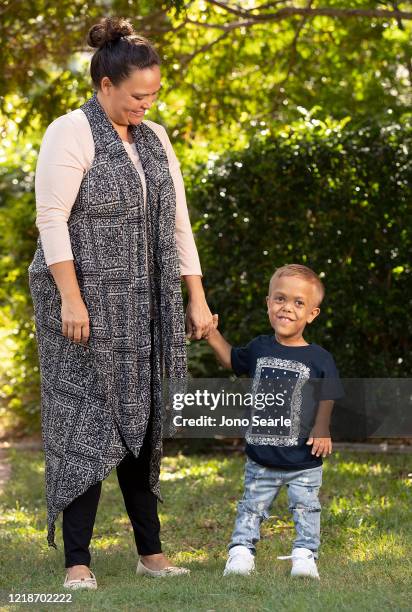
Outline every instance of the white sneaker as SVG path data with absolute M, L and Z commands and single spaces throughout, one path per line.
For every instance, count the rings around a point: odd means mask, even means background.
M 246 546 L 241 545 L 237 545 L 229 549 L 229 555 L 223 575 L 224 576 L 231 574 L 248 575 L 255 570 L 255 565 L 254 556 L 252 553 Z
M 291 577 L 308 577 L 316 579 L 320 579 L 314 556 L 313 552 L 306 548 L 294 548 L 292 551 L 292 555 L 278 557 L 278 559 L 292 559 L 292 564 Z

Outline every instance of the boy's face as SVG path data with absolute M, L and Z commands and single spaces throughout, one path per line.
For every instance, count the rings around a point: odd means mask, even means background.
M 318 315 L 321 310 L 317 306 L 317 292 L 314 284 L 299 276 L 282 276 L 273 280 L 270 289 L 270 295 L 266 298 L 270 322 L 272 327 L 275 331 L 279 342 L 283 341 L 287 344 L 291 344 L 296 343 L 302 340 L 302 333 L 307 323 L 311 323 Z

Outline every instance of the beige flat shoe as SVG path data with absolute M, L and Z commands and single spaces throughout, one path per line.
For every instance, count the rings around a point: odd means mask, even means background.
M 65 588 L 74 590 L 81 589 L 97 589 L 97 582 L 94 574 L 90 570 L 90 577 L 88 578 L 75 579 L 69 580 L 67 573 L 63 586 Z
M 155 578 L 168 577 L 184 575 L 190 574 L 190 570 L 186 568 L 182 567 L 170 566 L 165 568 L 161 570 L 152 570 L 145 566 L 139 558 L 138 564 L 136 570 L 136 575 L 143 575 Z

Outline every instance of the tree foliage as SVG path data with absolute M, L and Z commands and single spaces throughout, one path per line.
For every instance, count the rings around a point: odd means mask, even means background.
M 162 119 L 174 133 L 174 138 L 187 144 L 218 148 L 223 134 L 235 145 L 239 136 L 254 131 L 253 120 L 282 123 L 298 118 L 298 107 L 322 106 L 324 115 L 339 118 L 350 116 L 358 122 L 390 113 L 393 121 L 410 113 L 412 73 L 411 3 L 331 0 L 326 5 L 318 1 L 293 2 L 289 0 L 261 3 L 251 0 L 240 3 L 215 0 L 194 0 L 189 2 L 150 0 L 79 1 L 75 0 L 52 3 L 36 0 L 29 3 L 6 0 L 0 14 L 1 56 L 3 70 L 0 76 L 1 110 L 13 119 L 15 104 L 26 111 L 22 123 L 25 128 L 36 119 L 43 126 L 84 99 L 90 89 L 87 67 L 90 51 L 85 42 L 88 28 L 101 16 L 109 14 L 123 15 L 131 19 L 137 30 L 152 39 L 162 53 L 165 92 L 154 115 Z M 10 108 L 9 93 L 19 95 Z

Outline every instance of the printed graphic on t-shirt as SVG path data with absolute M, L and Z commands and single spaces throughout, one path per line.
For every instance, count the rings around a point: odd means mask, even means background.
M 250 426 L 246 434 L 246 440 L 249 444 L 258 445 L 287 446 L 296 446 L 298 442 L 302 409 L 302 389 L 305 383 L 310 377 L 310 368 L 304 364 L 298 361 L 268 356 L 257 358 L 255 373 L 252 390 L 254 401 L 250 422 Z

